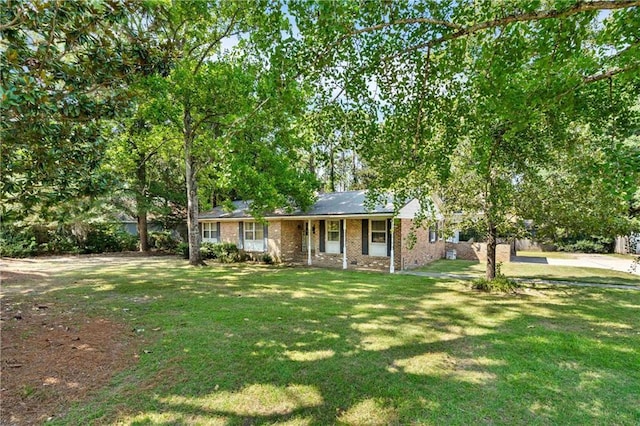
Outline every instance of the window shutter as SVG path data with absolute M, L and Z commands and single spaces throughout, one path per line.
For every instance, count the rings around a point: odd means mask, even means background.
M 368 247 L 369 237 L 369 233 L 368 229 L 369 221 L 368 219 L 362 219 L 362 254 L 364 255 L 368 255 L 369 253 Z
M 244 224 L 243 222 L 239 222 L 239 226 L 238 243 L 238 247 L 239 249 L 243 249 L 244 247 L 244 243 L 243 245 L 244 239 Z
M 217 242 L 221 242 L 221 238 L 220 233 L 221 224 L 220 222 L 216 222 L 216 232 Z
M 264 252 L 267 252 L 268 250 L 268 223 L 265 223 L 263 226 L 264 244 Z
M 198 224 L 199 230 L 199 234 L 202 239 L 203 233 L 203 223 L 199 222 Z
M 340 253 L 344 253 L 344 220 L 340 220 L 340 230 L 339 235 L 340 241 Z
M 387 222 L 387 256 L 390 256 L 391 254 L 391 229 L 392 219 L 388 219 Z
M 325 220 L 320 220 L 319 223 L 319 251 L 321 252 L 325 252 Z

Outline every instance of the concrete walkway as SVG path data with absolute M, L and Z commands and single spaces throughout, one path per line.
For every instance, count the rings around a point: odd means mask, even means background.
M 513 256 L 511 262 L 543 264 L 565 266 L 595 268 L 613 270 L 640 275 L 640 264 L 634 270 L 633 265 L 633 258 L 622 258 L 599 254 L 592 254 L 572 253 L 567 255 L 572 257 L 570 258 L 538 257 L 520 256 Z
M 548 280 L 535 279 L 517 278 L 511 278 L 516 281 L 525 284 L 538 284 L 564 286 L 588 287 L 609 288 L 640 291 L 640 286 L 612 284 L 606 284 L 582 282 L 570 281 Z M 442 273 L 415 271 L 407 270 L 398 273 L 404 274 L 434 278 L 445 278 L 467 280 L 472 280 L 480 277 L 476 275 L 460 274 Z

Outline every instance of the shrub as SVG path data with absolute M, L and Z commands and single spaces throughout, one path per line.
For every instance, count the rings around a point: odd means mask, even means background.
M 497 291 L 501 292 L 510 293 L 515 293 L 517 289 L 521 287 L 521 285 L 515 281 L 504 276 L 496 276 L 493 281 L 488 280 L 485 278 L 477 279 L 472 282 L 472 288 L 478 290 L 489 292 Z
M 91 226 L 87 232 L 81 248 L 82 253 L 95 253 L 114 252 L 130 250 L 135 250 L 137 242 L 137 238 L 133 235 L 129 234 L 117 226 L 110 224 L 96 224 Z
M 0 256 L 15 257 L 26 257 L 35 255 L 37 253 L 38 245 L 35 236 L 30 228 L 25 228 L 23 229 L 6 229 L 0 230 Z
M 0 256 L 20 257 L 32 256 L 38 254 L 89 253 L 115 252 L 120 251 L 135 250 L 137 245 L 137 237 L 127 233 L 116 224 L 88 224 L 61 225 L 57 227 L 50 227 L 39 225 L 35 225 L 22 228 L 8 226 L 0 232 Z
M 171 231 L 155 231 L 149 233 L 149 244 L 150 246 L 159 250 L 171 252 L 176 250 L 180 241 L 175 237 Z
M 519 283 L 512 279 L 507 278 L 501 271 L 502 263 L 498 263 L 496 266 L 496 277 L 492 280 L 488 280 L 485 278 L 477 279 L 472 282 L 472 288 L 478 290 L 489 292 L 496 291 L 508 293 L 515 293 L 517 289 L 521 287 Z
M 60 254 L 67 253 L 72 253 L 76 254 L 80 252 L 77 239 L 69 232 L 67 232 L 63 229 L 59 229 L 55 231 L 49 231 L 47 234 L 47 242 L 38 245 L 38 251 L 41 253 Z
M 223 263 L 231 263 L 240 262 L 244 260 L 245 258 L 243 253 L 241 253 L 236 244 L 227 242 L 219 243 L 213 245 L 213 250 L 215 254 L 215 258 L 219 261 Z
M 261 258 L 262 262 L 266 264 L 273 264 L 274 262 L 274 261 L 271 255 L 266 253 L 267 254 L 263 254 Z
M 175 250 L 176 254 L 180 255 L 185 259 L 189 259 L 189 247 L 188 243 L 184 242 L 179 242 Z
M 205 259 L 217 259 L 216 244 L 214 243 L 204 242 L 206 243 L 202 243 L 200 249 L 202 258 Z
M 608 253 L 612 252 L 614 242 L 612 238 L 594 236 L 596 237 L 573 239 L 567 238 L 557 243 L 558 251 L 571 252 L 594 253 Z

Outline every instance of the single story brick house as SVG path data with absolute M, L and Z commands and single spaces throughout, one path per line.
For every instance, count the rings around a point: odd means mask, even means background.
M 264 223 L 257 222 L 250 214 L 247 201 L 233 201 L 234 210 L 230 211 L 218 206 L 211 211 L 199 215 L 202 242 L 231 242 L 247 252 L 255 255 L 266 253 L 279 262 L 296 263 L 327 267 L 340 267 L 344 269 L 373 269 L 394 271 L 420 266 L 445 257 L 445 242 L 439 235 L 436 227 L 415 229 L 415 243 L 410 249 L 408 243 L 413 221 L 419 209 L 419 202 L 415 200 L 408 201 L 397 213 L 390 198 L 385 204 L 369 209 L 365 206 L 366 190 L 318 194 L 316 203 L 306 212 L 298 211 L 291 212 L 279 211 L 264 215 Z

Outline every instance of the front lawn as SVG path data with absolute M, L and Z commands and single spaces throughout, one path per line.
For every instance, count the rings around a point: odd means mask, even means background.
M 167 259 L 159 263 L 132 262 L 129 266 L 94 265 L 90 269 L 65 271 L 55 277 L 56 283 L 32 297 L 13 293 L 11 297 L 55 301 L 90 316 L 124 323 L 140 341 L 139 362 L 115 376 L 111 385 L 71 409 L 65 416 L 53 419 L 53 424 L 196 424 L 229 425 L 272 424 L 288 425 L 491 424 L 608 424 L 631 425 L 640 423 L 640 291 L 595 288 L 529 289 L 517 296 L 474 292 L 459 281 L 412 276 L 332 270 L 254 266 L 189 268 L 181 260 Z M 37 404 L 27 394 L 25 404 Z

